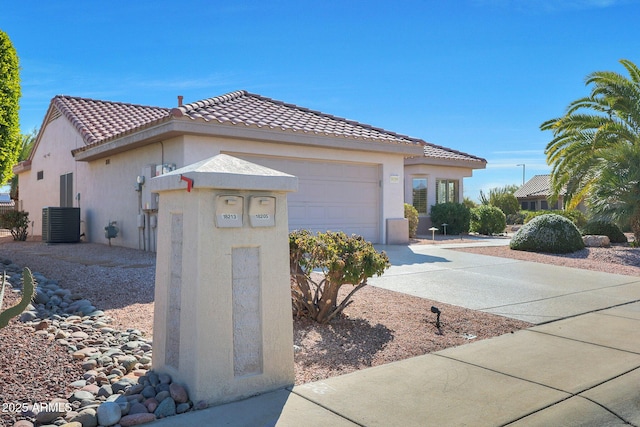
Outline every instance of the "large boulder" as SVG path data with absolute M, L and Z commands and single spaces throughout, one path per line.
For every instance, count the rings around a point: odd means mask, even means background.
M 610 240 L 608 236 L 604 235 L 583 235 L 583 241 L 586 247 L 610 247 Z
M 554 214 L 544 214 L 536 217 L 526 224 L 515 233 L 510 243 L 511 249 L 524 251 L 554 253 L 570 253 L 584 248 L 584 243 L 580 232 L 572 222 L 562 216 Z
M 628 240 L 626 236 L 616 224 L 604 221 L 599 221 L 595 220 L 587 223 L 581 230 L 583 235 L 604 235 L 608 237 L 611 243 L 626 243 Z

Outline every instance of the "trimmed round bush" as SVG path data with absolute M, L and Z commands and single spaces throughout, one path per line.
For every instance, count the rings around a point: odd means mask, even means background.
M 513 237 L 510 243 L 510 249 L 535 252 L 558 253 L 570 253 L 584 248 L 584 243 L 580 232 L 572 221 L 562 216 L 554 214 L 546 214 L 534 218 L 518 230 Z
M 581 211 L 577 210 L 542 210 L 540 211 L 527 211 L 524 221 L 525 224 L 532 220 L 534 218 L 538 216 L 551 214 L 555 214 L 560 215 L 570 220 L 578 227 L 582 227 L 587 223 L 586 217 Z
M 590 221 L 583 227 L 581 231 L 583 235 L 606 235 L 609 239 L 611 243 L 626 243 L 628 239 L 616 224 L 604 221 Z
M 485 235 L 490 235 L 504 233 L 506 226 L 506 216 L 500 208 L 488 205 L 481 205 L 481 206 L 471 209 L 470 231 Z

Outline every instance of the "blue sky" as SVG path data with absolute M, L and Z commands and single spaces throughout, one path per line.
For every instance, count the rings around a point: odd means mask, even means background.
M 407 1 L 301 0 L 223 2 L 195 0 L 191 2 L 156 0 L 118 1 L 0 1 L 0 28 L 10 36 L 20 58 L 23 95 L 20 114 L 23 133 L 40 126 L 51 98 L 60 94 L 167 107 L 177 105 L 177 94 L 191 102 L 240 89 L 394 131 L 486 158 L 489 166 L 465 180 L 465 196 L 477 200 L 480 190 L 522 182 L 522 164 L 526 165 L 526 178 L 549 171 L 543 151 L 551 136 L 538 130 L 543 121 L 561 115 L 569 102 L 589 93 L 583 82 L 587 74 L 601 70 L 625 71 L 618 61 L 624 58 L 640 64 L 639 0 L 411 0 Z

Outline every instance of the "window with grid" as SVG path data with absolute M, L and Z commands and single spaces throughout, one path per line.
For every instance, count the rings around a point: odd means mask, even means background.
M 427 178 L 413 178 L 412 183 L 412 202 L 419 214 L 427 214 Z
M 459 180 L 436 179 L 436 204 L 445 203 L 449 202 L 456 203 L 459 201 Z

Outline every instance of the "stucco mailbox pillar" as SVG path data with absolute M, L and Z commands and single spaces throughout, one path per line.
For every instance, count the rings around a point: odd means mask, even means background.
M 292 315 L 289 274 L 288 226 L 286 193 L 298 190 L 296 177 L 222 154 L 149 180 L 152 191 L 159 193 L 158 240 L 157 251 L 153 340 L 154 344 L 153 365 L 156 370 L 168 373 L 186 386 L 193 402 L 203 401 L 210 405 L 227 402 L 294 384 Z

